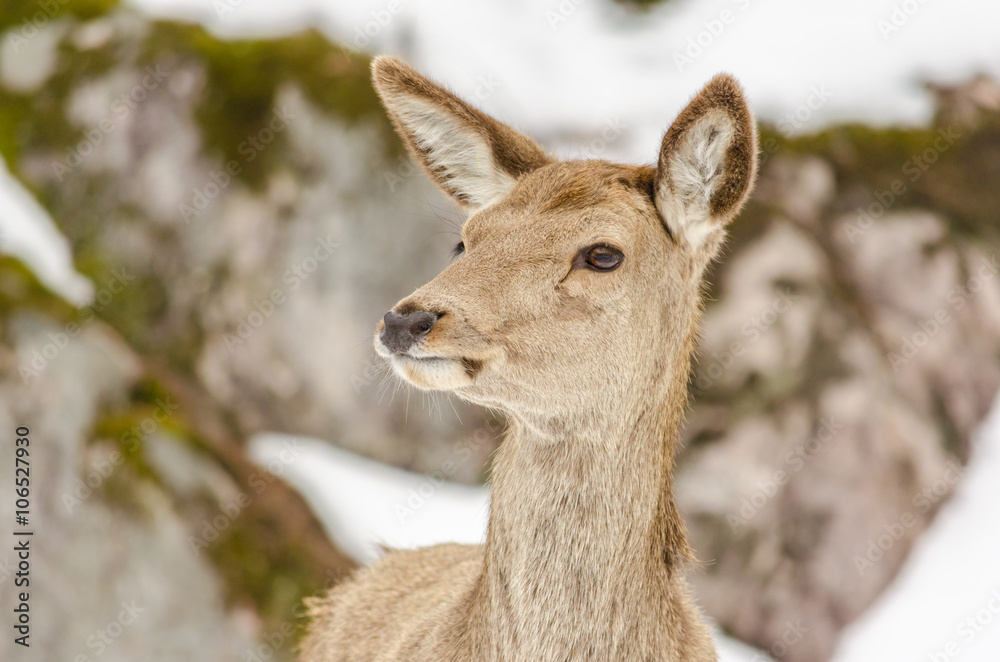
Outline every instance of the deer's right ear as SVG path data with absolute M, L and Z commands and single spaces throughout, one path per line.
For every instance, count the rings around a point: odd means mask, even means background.
M 678 116 L 663 138 L 655 181 L 655 204 L 666 226 L 674 237 L 696 251 L 709 247 L 717 247 L 725 225 L 739 212 L 754 187 L 758 161 L 756 124 L 738 83 L 728 75 L 721 74 L 714 77 Z
M 517 178 L 552 161 L 535 142 L 463 101 L 447 90 L 416 72 L 397 58 L 380 56 L 374 59 L 372 67 L 374 85 L 396 129 L 412 155 L 431 179 L 462 206 L 473 212 L 499 200 L 512 188 Z

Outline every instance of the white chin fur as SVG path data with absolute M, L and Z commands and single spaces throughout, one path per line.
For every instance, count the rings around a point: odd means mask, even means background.
M 393 355 L 390 360 L 393 369 L 398 376 L 417 387 L 426 390 L 451 390 L 470 385 L 473 381 L 460 361 L 444 358 L 437 358 L 417 359 L 405 356 Z

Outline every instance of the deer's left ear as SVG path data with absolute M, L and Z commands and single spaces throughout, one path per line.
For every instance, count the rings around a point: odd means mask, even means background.
M 663 138 L 658 163 L 655 184 L 655 204 L 667 228 L 675 239 L 686 244 L 694 251 L 717 245 L 727 223 L 739 212 L 753 188 L 758 164 L 756 123 L 738 83 L 730 76 L 721 74 L 714 77 L 678 116 Z

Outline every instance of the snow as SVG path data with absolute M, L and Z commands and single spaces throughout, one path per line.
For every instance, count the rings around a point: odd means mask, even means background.
M 62 235 L 47 212 L 23 185 L 10 174 L 4 159 L 0 156 L 0 255 L 9 255 L 18 257 L 35 273 L 39 280 L 53 291 L 76 305 L 85 305 L 92 295 L 93 288 L 89 280 L 75 271 L 68 242 Z
M 560 152 L 582 135 L 594 138 L 608 122 L 624 123 L 628 131 L 587 152 L 625 160 L 654 161 L 660 133 L 684 103 L 715 73 L 728 70 L 739 77 L 759 115 L 790 132 L 808 131 L 833 123 L 856 120 L 874 124 L 927 122 L 932 112 L 932 99 L 921 83 L 927 79 L 942 83 L 962 81 L 978 72 L 1000 74 L 997 50 L 1000 3 L 983 0 L 844 0 L 834 3 L 806 3 L 794 0 L 673 0 L 645 14 L 632 13 L 608 0 L 479 0 L 354 0 L 345 3 L 326 0 L 129 0 L 149 14 L 198 20 L 217 34 L 227 37 L 280 34 L 315 26 L 333 39 L 371 53 L 396 53 L 496 115 L 535 135 Z
M 486 488 L 439 481 L 431 477 L 406 471 L 367 459 L 316 439 L 294 438 L 279 434 L 264 434 L 254 438 L 250 447 L 252 457 L 263 466 L 279 459 L 285 444 L 295 444 L 294 461 L 279 465 L 284 478 L 297 488 L 314 509 L 332 540 L 344 551 L 362 563 L 370 563 L 382 555 L 380 545 L 396 548 L 416 548 L 444 542 L 483 543 L 488 513 L 488 492 Z
M 844 632 L 834 662 L 860 662 L 892 660 L 916 660 L 938 662 L 997 662 L 1000 658 L 1000 479 L 1000 401 L 999 397 L 977 436 L 972 459 L 954 495 L 942 508 L 932 525 L 917 542 L 894 582 L 871 609 Z

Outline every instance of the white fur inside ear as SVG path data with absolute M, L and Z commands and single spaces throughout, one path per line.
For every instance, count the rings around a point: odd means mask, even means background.
M 735 136 L 735 126 L 729 115 L 724 110 L 714 109 L 707 112 L 690 126 L 678 142 L 674 151 L 669 157 L 669 181 L 661 181 L 656 192 L 656 204 L 670 231 L 675 237 L 684 237 L 694 249 L 700 248 L 709 236 L 721 226 L 718 220 L 711 217 L 711 202 L 712 196 L 725 176 L 726 154 Z
M 462 198 L 468 206 L 477 209 L 490 205 L 502 198 L 515 185 L 515 178 L 497 166 L 493 158 L 491 147 L 485 137 L 467 123 L 455 117 L 448 111 L 416 97 L 400 96 L 392 99 L 389 104 L 424 154 L 430 168 L 447 182 L 446 186 Z

